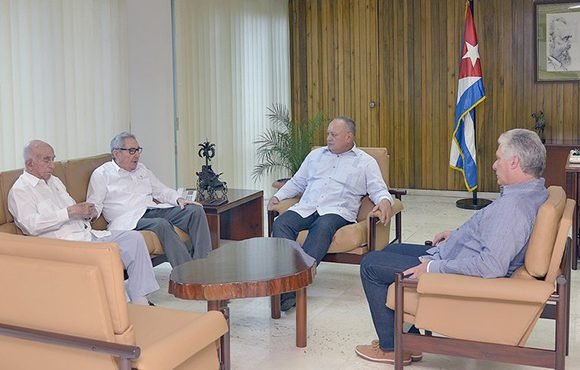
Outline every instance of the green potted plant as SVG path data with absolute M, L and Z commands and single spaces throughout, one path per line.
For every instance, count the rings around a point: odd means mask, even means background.
M 268 108 L 267 118 L 274 124 L 274 127 L 268 129 L 262 134 L 258 138 L 254 143 L 258 145 L 257 152 L 258 162 L 253 169 L 252 176 L 255 181 L 265 174 L 269 174 L 276 169 L 285 169 L 289 175 L 293 175 L 299 168 L 311 149 L 313 138 L 324 119 L 321 111 L 309 122 L 301 123 L 291 120 L 288 108 L 282 104 L 274 104 Z

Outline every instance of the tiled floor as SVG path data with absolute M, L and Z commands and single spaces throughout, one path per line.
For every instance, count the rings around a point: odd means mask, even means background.
M 356 356 L 353 349 L 355 345 L 368 343 L 376 337 L 362 289 L 357 266 L 328 263 L 323 262 L 318 268 L 315 282 L 308 288 L 308 347 L 301 349 L 295 347 L 295 309 L 284 315 L 278 320 L 270 319 L 269 298 L 235 300 L 230 303 L 231 325 L 231 351 L 232 369 L 240 370 L 269 369 L 378 369 L 393 368 L 389 365 L 368 362 Z M 455 208 L 455 201 L 465 195 L 451 192 L 412 191 L 404 198 L 403 235 L 405 241 L 421 243 L 431 238 L 436 232 L 453 228 L 464 222 L 474 212 Z M 413 364 L 409 369 L 479 370 L 496 369 L 537 369 L 533 367 L 512 365 L 429 354 L 425 354 L 423 361 Z M 572 283 L 570 355 L 566 359 L 566 369 L 580 369 L 580 301 L 578 297 L 580 290 L 580 273 L 573 270 Z M 170 268 L 167 263 L 155 268 L 162 289 L 152 295 L 152 300 L 161 306 L 185 310 L 202 311 L 206 309 L 206 302 L 180 300 L 166 293 Z M 528 343 L 535 346 L 550 348 L 553 342 L 553 322 L 541 319 Z M 494 199 L 496 194 L 483 194 L 485 198 Z

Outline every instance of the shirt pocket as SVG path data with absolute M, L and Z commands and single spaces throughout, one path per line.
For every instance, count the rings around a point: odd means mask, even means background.
M 348 166 L 340 168 L 332 175 L 334 179 L 347 190 L 354 194 L 366 195 L 366 179 L 363 171 L 355 166 Z

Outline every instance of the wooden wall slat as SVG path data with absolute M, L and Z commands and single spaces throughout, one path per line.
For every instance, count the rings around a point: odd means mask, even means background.
M 464 0 L 288 0 L 293 20 L 291 24 L 293 115 L 303 120 L 322 110 L 327 118 L 340 114 L 352 115 L 358 125 L 357 145 L 362 146 L 386 146 L 391 154 L 390 186 L 405 188 L 464 190 L 464 183 L 459 172 L 450 169 L 448 163 L 455 108 L 460 45 L 464 24 Z M 535 78 L 534 0 L 475 0 L 474 19 L 478 34 L 487 100 L 478 107 L 476 115 L 480 191 L 497 191 L 496 178 L 491 169 L 500 132 L 516 127 L 533 128 L 531 112 L 543 110 L 548 123 L 545 135 L 549 139 L 580 138 L 580 82 L 562 83 L 536 83 Z M 325 126 L 317 138 L 317 144 L 325 144 Z M 370 100 L 376 101 L 377 108 L 369 108 Z

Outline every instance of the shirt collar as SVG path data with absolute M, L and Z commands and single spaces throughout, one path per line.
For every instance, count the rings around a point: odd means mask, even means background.
M 536 191 L 541 189 L 545 189 L 545 178 L 536 178 L 538 179 L 533 179 L 522 183 L 510 185 L 506 185 L 500 186 L 500 197 L 511 193 L 525 191 Z
M 362 152 L 361 150 L 357 148 L 355 143 L 354 143 L 352 148 L 348 151 L 340 154 L 343 155 L 350 152 L 354 153 L 356 156 L 360 156 Z M 328 152 L 332 153 L 328 147 L 329 146 L 322 147 L 324 152 Z
M 118 165 L 113 158 L 111 161 L 114 167 L 115 172 L 120 173 L 130 173 L 130 172 L 125 170 Z
M 23 181 L 24 181 L 29 185 L 33 187 L 34 187 L 39 183 L 42 181 L 43 182 L 45 181 L 29 173 L 25 170 L 24 169 L 22 176 Z M 51 178 L 53 176 L 52 174 Z

